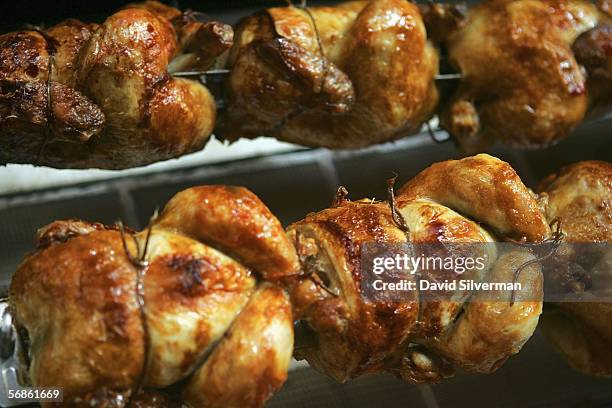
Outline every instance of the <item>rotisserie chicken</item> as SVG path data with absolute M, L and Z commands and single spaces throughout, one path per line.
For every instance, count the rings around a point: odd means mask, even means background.
M 455 93 L 441 108 L 441 123 L 458 141 L 463 150 L 470 152 L 482 151 L 498 141 L 516 147 L 541 147 L 549 145 L 564 137 L 583 120 L 589 108 L 597 109 L 599 104 L 610 102 L 612 70 L 612 21 L 603 6 L 599 9 L 588 0 L 487 0 L 470 9 L 464 21 L 457 22 L 460 17 L 441 7 L 428 9 L 434 16 L 426 19 L 437 24 L 450 24 L 456 29 L 431 28 L 432 32 L 442 32 L 446 37 L 441 41 L 447 50 L 449 61 L 460 73 L 462 78 Z M 444 18 L 434 18 L 442 13 Z
M 12 280 L 9 296 L 11 314 L 23 345 L 26 376 L 34 386 L 63 386 L 65 404 L 95 406 L 124 406 L 130 401 L 152 407 L 184 403 L 193 407 L 260 406 L 285 380 L 291 354 L 341 382 L 366 373 L 390 372 L 409 382 L 432 383 L 452 375 L 455 369 L 490 374 L 520 350 L 535 330 L 542 309 L 543 279 L 539 258 L 529 250 L 487 248 L 486 267 L 471 277 L 482 282 L 518 281 L 521 291 L 500 290 L 493 299 L 463 289 L 449 297 L 432 301 L 419 290 L 400 300 L 370 298 L 364 290 L 363 250 L 369 244 L 482 244 L 509 241 L 523 245 L 548 241 L 552 235 L 548 222 L 554 218 L 565 218 L 564 230 L 570 239 L 603 241 L 610 226 L 610 165 L 593 161 L 576 165 L 545 183 L 546 194 L 537 199 L 508 164 L 487 154 L 431 165 L 395 193 L 391 185 L 388 201 L 365 200 L 351 201 L 341 188 L 331 208 L 310 215 L 283 231 L 278 221 L 252 192 L 238 187 L 210 186 L 195 187 L 177 194 L 145 231 L 135 233 L 122 227 L 75 221 L 57 221 L 38 231 L 37 250 L 24 260 Z M 582 371 L 603 375 L 611 339 L 602 317 L 610 314 L 605 305 L 594 305 L 600 313 L 590 314 L 579 305 L 559 305 L 546 316 L 545 329 L 562 350 L 571 341 L 577 353 L 568 356 Z M 293 352 L 293 319 L 299 327 Z
M 566 167 L 557 174 L 553 174 L 543 182 L 541 187 L 543 199 L 546 204 L 546 215 L 549 220 L 558 219 L 561 223 L 567 242 L 576 244 L 599 243 L 605 245 L 589 247 L 589 252 L 596 252 L 587 257 L 587 263 L 574 253 L 565 254 L 557 268 L 547 272 L 546 278 L 553 279 L 564 278 L 569 281 L 568 290 L 579 291 L 581 298 L 579 302 L 557 302 L 546 306 L 542 321 L 543 332 L 573 367 L 587 374 L 605 377 L 612 376 L 612 292 L 612 252 L 609 247 L 612 237 L 612 165 L 606 162 L 586 161 Z M 592 295 L 601 291 L 599 301 Z
M 259 199 L 247 190 L 239 187 L 205 186 L 189 189 L 177 194 L 147 230 L 136 234 L 118 228 L 72 220 L 55 222 L 40 230 L 37 239 L 39 248 L 23 262 L 14 276 L 10 289 L 10 305 L 27 346 L 28 377 L 35 387 L 62 386 L 65 406 L 127 406 L 130 400 L 162 401 L 139 406 L 166 406 L 168 399 L 183 401 L 190 407 L 233 407 L 260 406 L 285 380 L 293 348 L 293 322 L 288 295 L 273 281 L 297 274 L 299 267 L 295 251 L 280 224 Z
M 357 148 L 394 139 L 418 130 L 431 115 L 437 103 L 437 92 L 434 81 L 438 68 L 437 52 L 428 40 L 418 6 L 404 0 L 351 1 L 332 7 L 295 7 L 271 8 L 242 20 L 236 28 L 235 43 L 229 58 L 228 101 L 227 112 L 221 116 L 217 135 L 233 141 L 240 137 L 273 136 L 281 140 L 312 146 L 335 148 Z
M 201 13 L 177 10 L 154 1 L 128 5 L 99 25 L 68 20 L 48 29 L 21 31 L 0 35 L 0 164 L 22 163 L 63 168 L 87 168 L 124 169 L 173 158 L 202 149 L 212 132 L 226 140 L 267 136 L 307 146 L 335 148 L 357 148 L 390 141 L 418 131 L 437 109 L 441 124 L 467 153 L 483 151 L 497 141 L 519 147 L 544 147 L 564 137 L 590 113 L 597 115 L 608 112 L 612 106 L 612 18 L 607 0 L 597 6 L 586 0 L 486 0 L 466 13 L 459 6 L 440 4 L 418 6 L 406 0 L 351 1 L 331 7 L 274 7 L 244 18 L 237 26 L 235 43 L 232 27 L 205 19 Z M 436 79 L 449 79 L 439 75 L 438 51 L 429 40 L 435 41 L 444 51 L 443 70 L 454 68 L 440 102 Z M 214 89 L 220 109 L 218 121 L 215 101 L 203 82 L 211 67 L 216 75 L 229 76 Z
M 296 319 L 301 319 L 307 340 L 296 349 L 296 357 L 307 360 L 310 365 L 342 382 L 364 373 L 387 371 L 413 382 L 436 382 L 452 373 L 453 366 L 476 372 L 488 373 L 498 369 L 506 359 L 519 351 L 535 330 L 542 307 L 542 277 L 539 265 L 531 265 L 520 278 L 523 288 L 519 295 L 524 301 L 511 305 L 509 292 L 501 293 L 497 302 L 465 294 L 456 301 L 428 301 L 418 294 L 395 302 L 368 300 L 361 285 L 364 278 L 361 267 L 363 244 L 370 242 L 384 244 L 408 242 L 417 243 L 481 243 L 510 239 L 540 242 L 549 236 L 550 231 L 535 198 L 508 164 L 490 156 L 481 155 L 461 160 L 438 163 L 423 171 L 400 190 L 393 207 L 386 203 L 367 200 L 352 201 L 340 196 L 333 207 L 311 215 L 289 227 L 289 234 L 295 243 L 305 274 L 313 278 L 304 280 L 292 291 Z M 515 270 L 531 258 L 524 252 L 511 252 L 498 257 L 490 256 L 490 267 L 481 279 L 508 280 Z M 398 226 L 398 216 L 406 224 Z
M 183 78 L 174 78 L 168 71 L 170 63 L 177 69 L 209 67 L 214 64 L 216 57 L 230 47 L 233 32 L 230 26 L 215 22 L 200 22 L 194 13 L 181 14 L 178 10 L 153 1 L 128 6 L 109 17 L 100 25 L 67 20 L 48 29 L 13 32 L 0 36 L 0 164 L 23 163 L 63 168 L 90 168 L 120 169 L 145 165 L 157 161 L 176 157 L 201 149 L 209 137 L 215 124 L 216 108 L 212 95 L 201 83 Z

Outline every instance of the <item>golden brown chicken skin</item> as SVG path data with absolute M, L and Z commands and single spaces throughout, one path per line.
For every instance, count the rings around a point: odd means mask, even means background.
M 27 350 L 26 368 L 29 379 L 34 386 L 63 387 L 65 406 L 108 406 L 125 407 L 134 399 L 134 406 L 153 407 L 183 402 L 191 407 L 260 407 L 285 380 L 293 348 L 293 326 L 291 306 L 284 290 L 272 283 L 262 283 L 267 272 L 260 266 L 271 265 L 284 256 L 296 264 L 285 272 L 294 274 L 298 267 L 297 257 L 279 253 L 271 247 L 253 262 L 247 257 L 236 258 L 209 244 L 223 240 L 219 231 L 209 231 L 205 240 L 183 234 L 168 213 L 181 210 L 178 197 L 145 231 L 137 233 L 117 227 L 72 220 L 55 222 L 39 231 L 38 250 L 25 259 L 14 276 L 10 288 L 10 306 Z M 204 186 L 184 191 L 183 195 L 195 194 L 203 200 L 229 196 L 248 201 L 254 219 L 266 221 L 270 233 L 258 235 L 251 240 L 273 241 L 280 247 L 293 248 L 278 221 L 272 217 L 265 205 L 246 189 L 217 186 Z M 239 218 L 228 219 L 217 213 L 223 223 L 238 235 L 249 235 L 255 227 Z M 204 230 L 215 214 L 209 214 L 199 229 Z M 190 220 L 190 227 L 196 228 L 196 220 Z
M 216 57 L 231 45 L 231 27 L 216 23 L 201 23 L 182 15 L 179 11 L 156 2 L 147 2 L 120 10 L 98 25 L 68 20 L 46 30 L 13 32 L 0 36 L 0 163 L 21 163 L 64 168 L 90 168 L 120 169 L 145 165 L 157 161 L 176 157 L 201 149 L 210 136 L 215 122 L 215 102 L 209 91 L 198 82 L 172 77 L 168 70 L 170 64 L 180 58 L 177 68 L 210 66 Z M 212 54 L 199 52 L 198 40 L 207 45 Z
M 293 351 L 293 337 L 292 314 L 288 296 L 282 288 L 264 284 L 258 289 L 232 326 L 231 330 L 221 342 L 207 361 L 188 382 L 183 393 L 185 401 L 192 407 L 213 407 L 226 408 L 257 407 L 262 406 L 275 390 L 279 389 L 287 378 L 287 371 Z
M 540 185 L 541 194 L 544 198 L 546 215 L 549 221 L 559 217 L 567 240 L 571 242 L 609 242 L 612 236 L 612 164 L 601 161 L 584 161 L 566 167 L 558 172 L 547 177 Z
M 444 162 L 427 169 L 400 190 L 393 207 L 398 215 L 394 216 L 389 202 L 367 200 L 351 201 L 341 196 L 331 208 L 309 215 L 305 219 L 290 226 L 288 232 L 296 246 L 305 275 L 292 292 L 296 318 L 302 321 L 303 331 L 297 335 L 296 358 L 307 360 L 313 367 L 342 382 L 364 373 L 391 371 L 409 382 L 437 382 L 452 374 L 454 366 L 473 372 L 489 373 L 499 368 L 506 359 L 519 351 L 535 330 L 542 307 L 542 276 L 539 266 L 533 265 L 525 269 L 519 278 L 523 288 L 517 303 L 511 304 L 511 292 L 498 293 L 495 300 L 459 292 L 442 300 L 432 300 L 416 290 L 399 299 L 380 299 L 369 296 L 363 284 L 363 253 L 365 244 L 387 245 L 401 243 L 483 243 L 514 238 L 530 228 L 527 224 L 535 220 L 540 227 L 539 233 L 528 237 L 532 241 L 547 237 L 549 232 L 542 213 L 527 214 L 517 222 L 516 227 L 508 229 L 503 215 L 509 211 L 508 205 L 514 200 L 525 199 L 524 211 L 538 204 L 508 164 L 489 156 L 481 155 L 474 158 Z M 514 189 L 505 200 L 490 201 L 488 207 L 490 217 L 478 217 L 476 212 L 464 212 L 464 208 L 478 208 L 479 195 L 473 194 L 460 199 L 452 193 L 461 190 L 458 184 L 467 183 L 471 189 L 492 190 L 487 174 L 505 173 L 505 178 L 512 181 Z M 476 280 L 509 281 L 518 267 L 534 257 L 527 252 L 509 253 L 498 256 L 495 250 L 482 245 L 489 261 L 481 273 L 471 276 Z M 426 197 L 423 192 L 435 179 L 446 174 L 447 201 L 439 190 Z M 481 162 L 481 168 L 469 175 L 475 160 Z M 453 167 L 459 175 L 448 177 L 447 167 Z M 484 222 L 482 226 L 471 219 Z
M 437 92 L 434 81 L 438 63 L 436 50 L 429 44 L 419 10 L 414 4 L 403 0 L 350 1 L 333 7 L 313 7 L 305 9 L 296 7 L 271 8 L 242 20 L 236 28 L 235 45 L 230 53 L 229 66 L 232 72 L 228 81 L 229 101 L 226 113 L 221 117 L 217 133 L 225 139 L 234 140 L 241 137 L 273 136 L 281 140 L 312 146 L 335 148 L 357 148 L 398 138 L 418 129 L 430 116 L 437 102 Z
M 450 62 L 463 75 L 457 90 L 441 110 L 441 123 L 458 141 L 461 147 L 468 152 L 479 152 L 499 141 L 508 145 L 520 147 L 541 147 L 549 145 L 564 137 L 583 120 L 589 106 L 590 97 L 585 72 L 572 47 L 580 35 L 609 21 L 609 17 L 600 11 L 591 2 L 584 0 L 487 0 L 471 9 L 458 29 L 452 31 L 444 41 Z M 610 37 L 604 34 L 598 42 L 610 44 Z M 597 48 L 591 44 L 585 46 L 586 50 Z
M 355 202 L 345 201 L 334 207 L 308 216 L 303 220 L 289 227 L 289 236 L 293 239 L 301 259 L 305 274 L 314 277 L 299 283 L 293 293 L 296 315 L 305 322 L 307 331 L 314 333 L 315 338 L 305 344 L 298 344 L 295 354 L 297 359 L 306 359 L 312 367 L 342 382 L 369 371 L 383 363 L 384 358 L 395 350 L 405 339 L 414 325 L 418 315 L 418 299 L 408 299 L 404 302 L 385 302 L 371 303 L 362 297 L 359 262 L 362 244 L 367 242 L 400 243 L 406 240 L 404 233 L 394 225 L 387 204 L 364 200 Z
M 568 267 L 574 264 L 580 265 L 580 271 L 586 272 L 586 281 L 581 274 L 570 275 L 576 282 L 571 288 L 578 287 L 583 300 L 579 302 L 558 302 L 547 306 L 542 321 L 543 332 L 569 363 L 578 370 L 590 375 L 606 377 L 612 376 L 612 304 L 609 300 L 612 294 L 610 290 L 612 278 L 612 253 L 606 244 L 596 250 L 589 258 L 595 258 L 595 263 L 585 265 L 571 253 L 564 255 L 559 266 L 548 273 L 551 279 L 557 279 L 566 272 Z M 612 241 L 612 164 L 600 161 L 586 161 L 571 165 L 548 177 L 541 185 L 543 200 L 546 204 L 546 215 L 551 220 L 555 219 L 559 220 L 567 242 L 576 244 L 593 243 L 607 244 Z M 589 301 L 589 296 L 596 292 L 608 299 L 600 302 Z
M 540 242 L 550 236 L 550 229 L 546 220 L 542 215 L 540 206 L 534 193 L 525 186 L 515 171 L 508 163 L 486 154 L 481 154 L 459 160 L 451 160 L 435 163 L 418 174 L 398 191 L 399 201 L 421 198 L 429 199 L 452 208 L 461 213 L 486 225 L 502 239 L 531 242 Z
M 295 250 L 284 235 L 283 229 L 278 220 L 260 200 L 257 196 L 244 187 L 230 186 L 199 186 L 180 192 L 170 201 L 156 223 L 159 227 L 179 232 L 199 241 L 206 242 L 231 254 L 262 273 L 266 279 L 271 280 L 288 277 L 298 274 L 299 267 Z

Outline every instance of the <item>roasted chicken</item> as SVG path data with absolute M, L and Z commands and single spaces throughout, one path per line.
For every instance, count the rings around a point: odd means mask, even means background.
M 607 244 L 612 243 L 612 165 L 606 162 L 586 161 L 569 166 L 547 178 L 541 186 L 543 200 L 546 207 L 546 215 L 549 220 L 559 219 L 566 237 L 566 241 L 573 244 L 598 243 L 603 245 L 588 247 L 590 257 L 580 257 L 575 251 L 562 254 L 556 267 L 547 272 L 547 278 L 562 281 L 566 290 L 579 291 L 580 302 L 557 302 L 546 306 L 542 321 L 542 327 L 545 334 L 572 366 L 587 374 L 605 377 L 612 377 L 612 304 L 610 300 L 612 284 L 612 252 Z M 600 302 L 596 302 L 595 293 L 599 293 Z
M 418 130 L 431 115 L 436 105 L 438 96 L 434 81 L 438 66 L 437 52 L 428 40 L 418 6 L 404 0 L 350 1 L 333 7 L 295 7 L 271 8 L 242 20 L 236 28 L 235 44 L 231 51 L 228 67 L 231 71 L 227 86 L 228 96 L 227 110 L 221 117 L 216 134 L 231 141 L 241 137 L 273 136 L 281 140 L 312 146 L 335 148 L 356 148 L 392 140 Z
M 487 0 L 470 9 L 465 19 L 450 11 L 454 6 L 427 8 L 426 20 L 432 24 L 431 31 L 439 34 L 440 40 L 447 51 L 449 61 L 462 76 L 456 91 L 440 109 L 441 123 L 457 140 L 461 147 L 469 153 L 481 151 L 498 141 L 516 147 L 541 147 L 549 145 L 564 137 L 583 120 L 588 110 L 600 108 L 602 104 L 609 104 L 612 91 L 612 21 L 604 6 L 599 9 L 588 0 Z
M 55 222 L 40 230 L 37 238 L 38 249 L 23 262 L 14 276 L 10 289 L 10 305 L 27 350 L 26 362 L 28 376 L 34 387 L 63 387 L 65 406 L 128 406 L 130 401 L 140 401 L 140 406 L 168 406 L 169 401 L 181 401 L 192 407 L 233 407 L 260 406 L 285 380 L 293 348 L 293 321 L 288 295 L 276 282 L 297 274 L 299 266 L 295 251 L 278 221 L 257 197 L 245 189 L 236 187 L 204 186 L 186 190 L 176 195 L 157 219 L 153 219 L 147 231 L 136 233 L 117 227 L 72 220 Z
M 304 328 L 298 338 L 296 357 L 307 360 L 310 365 L 342 382 L 364 373 L 387 371 L 413 382 L 436 382 L 451 374 L 455 366 L 471 371 L 486 373 L 496 370 L 509 357 L 518 352 L 534 331 L 542 308 L 542 276 L 539 266 L 532 264 L 520 277 L 523 289 L 519 295 L 523 300 L 512 305 L 510 292 L 500 293 L 496 301 L 464 293 L 451 300 L 429 301 L 416 292 L 400 301 L 375 301 L 368 298 L 361 283 L 365 277 L 361 268 L 365 243 L 389 244 L 398 243 L 481 243 L 510 239 L 541 243 L 551 233 L 535 198 L 508 164 L 490 156 L 480 155 L 462 160 L 438 163 L 423 171 L 401 189 L 393 204 L 368 200 L 351 201 L 340 195 L 332 208 L 310 215 L 289 227 L 289 235 L 295 244 L 306 276 L 295 288 L 292 294 L 296 317 Z M 497 256 L 491 252 L 488 268 L 478 280 L 508 281 L 516 269 L 532 258 L 528 252 L 516 251 Z
M 598 162 L 581 163 L 547 180 L 539 197 L 526 188 L 510 165 L 487 154 L 433 164 L 395 192 L 391 183 L 387 201 L 365 200 L 351 201 L 341 187 L 332 206 L 290 226 L 286 232 L 259 199 L 243 187 L 197 186 L 177 194 L 143 232 L 136 233 L 118 225 L 110 226 L 73 220 L 55 222 L 38 231 L 37 250 L 23 261 L 13 278 L 9 294 L 10 309 L 25 353 L 22 357 L 30 383 L 40 387 L 62 386 L 67 406 L 172 406 L 183 403 L 195 407 L 259 407 L 286 379 L 291 354 L 341 382 L 366 373 L 390 372 L 412 383 L 434 383 L 448 377 L 458 368 L 471 372 L 492 373 L 520 349 L 533 334 L 542 310 L 543 284 L 541 257 L 525 245 L 550 241 L 552 219 L 561 218 L 568 239 L 603 242 L 610 236 L 610 165 Z M 405 244 L 473 244 L 486 256 L 485 266 L 466 277 L 481 282 L 520 282 L 522 290 L 497 290 L 492 298 L 482 292 L 460 289 L 433 300 L 417 289 L 400 299 L 376 298 L 366 292 L 368 277 L 363 268 L 366 246 Z M 547 312 L 543 328 L 577 367 L 596 375 L 608 374 L 610 333 L 603 318 L 611 313 L 605 304 L 561 304 Z M 494 242 L 518 242 L 508 251 L 486 244 Z M 293 322 L 298 327 L 294 351 Z
M 190 11 L 184 13 L 154 1 L 128 5 L 97 26 L 70 19 L 50 28 L 16 32 L 0 35 L 0 164 L 23 163 L 63 168 L 88 168 L 121 169 L 173 158 L 201 149 L 213 132 L 225 141 L 266 136 L 311 147 L 358 148 L 392 140 L 417 132 L 436 110 L 441 124 L 467 153 L 484 151 L 498 140 L 516 147 L 540 147 L 550 145 L 568 134 L 588 114 L 608 113 L 612 105 L 612 19 L 608 0 L 593 4 L 587 0 L 487 0 L 466 12 L 458 6 L 443 4 L 418 6 L 406 0 L 349 1 L 332 7 L 274 7 L 244 18 L 236 27 L 235 43 L 232 28 Z M 228 76 L 215 93 L 222 109 L 217 120 L 216 102 L 199 75 L 220 67 Z M 444 73 L 449 67 L 461 76 L 457 86 L 443 86 L 440 104 L 437 83 L 439 64 L 438 50 L 432 42 L 442 49 Z
M 233 33 L 231 27 L 217 22 L 201 22 L 194 13 L 181 14 L 178 10 L 154 1 L 128 6 L 109 17 L 100 25 L 68 20 L 50 28 L 15 32 L 0 36 L 0 164 L 23 163 L 63 168 L 90 168 L 118 169 L 140 166 L 186 154 L 201 149 L 210 136 L 215 123 L 216 112 L 215 101 L 207 88 L 197 81 L 173 77 L 168 69 L 206 68 L 214 64 L 217 56 L 230 47 Z

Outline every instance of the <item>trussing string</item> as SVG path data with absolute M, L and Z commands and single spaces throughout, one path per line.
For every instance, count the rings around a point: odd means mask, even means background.
M 144 247 L 142 251 L 139 242 L 133 234 L 126 232 L 123 224 L 120 220 L 118 224 L 122 241 L 123 249 L 129 261 L 133 264 L 136 269 L 136 289 L 135 293 L 139 309 L 142 325 L 144 337 L 144 354 L 143 365 L 139 376 L 132 390 L 127 406 L 130 407 L 134 399 L 140 391 L 150 363 L 150 354 L 151 342 L 145 303 L 145 289 L 144 280 L 149 263 L 146 258 L 147 258 L 150 240 L 154 224 L 158 217 L 158 210 L 156 209 L 150 220 L 147 230 Z M 126 239 L 126 233 L 130 236 L 136 248 L 136 255 L 132 254 L 128 247 Z
M 328 287 L 325 284 L 319 275 L 311 268 L 304 268 L 304 273 L 302 276 L 311 278 L 312 282 L 316 285 L 321 288 L 334 297 L 338 297 L 339 295 L 333 291 Z M 300 230 L 296 230 L 296 241 L 299 247 L 301 235 Z M 300 255 L 300 262 L 303 262 Z
M 331 295 L 335 297 L 339 297 L 339 294 L 333 291 L 326 285 L 318 274 L 311 268 L 304 268 L 304 272 L 305 272 L 303 276 L 310 277 L 315 284 L 324 290 Z M 348 200 L 349 191 L 343 186 L 339 186 L 336 193 L 331 206 L 333 208 L 337 207 Z M 302 236 L 299 230 L 296 230 L 296 240 L 298 247 Z
M 551 237 L 543 241 L 542 244 L 550 244 L 551 246 L 548 252 L 524 263 L 515 270 L 513 277 L 513 287 L 517 283 L 521 273 L 524 269 L 530 266 L 543 261 L 549 258 L 555 254 L 564 239 L 565 235 L 561 227 L 561 219 L 555 218 L 550 224 L 551 229 L 554 229 Z M 510 301 L 510 306 L 514 305 L 516 296 L 516 292 L 513 288 Z
M 391 212 L 392 218 L 397 227 L 401 230 L 407 235 L 411 232 L 407 225 L 405 220 L 401 213 L 397 212 L 396 203 L 394 188 L 395 183 L 398 176 L 395 172 L 393 176 L 387 180 L 387 192 L 388 196 L 387 199 Z
M 217 75 L 221 76 L 230 74 L 230 70 L 226 69 L 212 69 L 208 70 L 183 71 L 173 72 L 172 75 L 174 77 L 193 77 L 208 76 Z
M 315 284 L 321 288 L 334 297 L 338 297 L 339 295 L 328 287 L 326 286 L 322 280 L 319 275 L 311 271 L 305 276 L 310 276 L 314 278 L 313 281 Z
M 37 26 L 34 30 L 44 38 L 47 44 L 48 60 L 48 75 L 46 83 L 46 118 L 47 124 L 44 128 L 44 139 L 41 145 L 36 159 L 36 163 L 40 163 L 46 147 L 51 137 L 51 129 L 54 118 L 51 84 L 55 66 L 55 52 L 56 50 L 51 38 L 39 28 Z
M 447 132 L 447 136 L 444 138 L 438 138 L 435 134 L 435 133 L 428 120 L 425 124 L 428 133 L 430 137 L 434 142 L 438 144 L 442 144 L 447 142 L 451 140 L 451 136 Z M 440 130 L 440 126 L 435 130 Z
M 322 72 L 323 74 L 321 85 L 322 87 L 324 84 L 329 72 L 329 68 L 325 54 L 322 44 L 319 30 L 315 19 L 311 12 L 307 6 L 307 0 L 301 0 L 300 4 L 296 7 L 304 11 L 307 15 L 311 21 L 314 30 L 321 59 Z M 291 4 L 291 1 L 288 2 Z

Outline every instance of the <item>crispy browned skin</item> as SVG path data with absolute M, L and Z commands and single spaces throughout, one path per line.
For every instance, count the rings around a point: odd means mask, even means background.
M 463 75 L 456 93 L 442 110 L 441 117 L 443 126 L 457 138 L 463 149 L 469 152 L 477 152 L 498 141 L 514 146 L 527 147 L 542 147 L 555 142 L 566 135 L 583 120 L 589 101 L 586 78 L 571 47 L 579 35 L 594 28 L 607 19 L 592 3 L 586 0 L 488 0 L 471 9 L 461 27 L 450 34 L 445 42 L 450 60 Z
M 287 378 L 287 368 L 291 359 L 293 348 L 293 326 L 291 306 L 287 294 L 281 288 L 263 284 L 236 320 L 231 329 L 215 350 L 208 360 L 189 381 L 184 391 L 184 399 L 191 407 L 202 407 L 237 408 L 262 406 L 275 390 L 279 389 Z
M 191 188 L 179 193 L 168 203 L 157 223 L 159 227 L 179 232 L 232 254 L 269 280 L 291 276 L 298 274 L 299 266 L 295 250 L 289 241 L 285 238 L 282 226 L 278 220 L 255 194 L 243 187 L 225 186 L 202 186 Z
M 215 213 L 208 213 L 199 224 L 197 219 L 188 220 L 188 229 L 205 231 L 217 219 L 237 235 L 260 232 L 250 219 L 225 217 L 223 211 L 231 212 L 236 201 L 248 202 L 252 218 L 264 226 L 279 225 L 263 204 L 249 190 L 223 186 L 203 187 L 181 193 L 197 193 L 200 203 L 176 200 L 165 210 L 159 223 L 140 233 L 122 232 L 117 228 L 73 220 L 55 222 L 40 231 L 37 238 L 39 249 L 24 260 L 13 278 L 10 290 L 10 305 L 32 361 L 26 369 L 34 386 L 63 387 L 65 406 L 103 406 L 124 407 L 136 388 L 146 391 L 137 395 L 141 407 L 169 406 L 168 397 L 195 407 L 261 406 L 284 382 L 293 348 L 293 324 L 290 302 L 284 290 L 270 283 L 259 285 L 251 268 L 256 268 L 261 276 L 279 278 L 279 269 L 268 275 L 266 269 L 285 256 L 296 264 L 285 273 L 295 274 L 297 258 L 286 253 L 292 246 L 281 227 L 267 229 L 259 239 L 276 242 L 276 246 L 269 246 L 255 260 L 245 257 L 240 261 L 194 236 L 187 236 L 176 224 L 168 225 L 171 212 L 186 213 L 179 204 L 205 207 L 209 199 L 219 205 Z M 167 397 L 156 392 L 175 386 Z M 187 387 L 180 398 L 182 385 Z
M 427 41 L 425 30 L 418 8 L 412 3 L 402 0 L 377 0 L 369 2 L 361 1 L 343 3 L 333 7 L 313 7 L 306 10 L 294 7 L 272 8 L 244 19 L 236 28 L 236 43 L 230 55 L 229 102 L 227 111 L 221 119 L 218 134 L 229 140 L 265 135 L 300 144 L 333 148 L 356 148 L 395 139 L 418 129 L 431 114 L 437 102 L 437 92 L 434 81 L 438 63 L 437 53 Z
M 298 345 L 295 354 L 298 359 L 306 359 L 312 367 L 329 375 L 342 382 L 368 371 L 377 366 L 402 343 L 415 323 L 418 315 L 418 301 L 369 303 L 362 297 L 359 265 L 361 245 L 367 242 L 405 242 L 405 235 L 393 224 L 387 204 L 365 201 L 346 201 L 337 206 L 307 216 L 304 220 L 290 226 L 289 234 L 295 243 L 303 263 L 304 272 L 316 279 L 305 279 L 296 286 L 293 295 L 297 316 L 305 321 L 308 328 L 316 334 L 314 344 Z M 317 284 L 316 277 L 323 282 L 335 295 L 330 294 Z
M 144 351 L 143 332 L 135 296 L 136 284 L 134 267 L 123 254 L 121 240 L 117 231 L 104 230 L 73 238 L 65 244 L 54 244 L 31 255 L 23 262 L 13 278 L 10 291 L 11 303 L 18 323 L 28 333 L 30 362 L 29 375 L 33 383 L 41 387 L 62 386 L 66 403 L 102 388 L 124 392 L 131 389 L 142 368 Z
M 433 200 L 454 209 L 463 214 L 487 225 L 502 239 L 511 239 L 519 241 L 539 242 L 551 235 L 547 221 L 543 216 L 535 195 L 523 183 L 512 167 L 507 163 L 489 155 L 480 154 L 460 160 L 451 160 L 437 163 L 422 171 L 399 190 L 400 201 L 406 199 L 424 198 Z
M 481 243 L 495 241 L 488 229 L 495 232 L 501 240 L 522 235 L 531 228 L 527 225 L 535 221 L 541 227 L 538 233 L 527 234 L 527 240 L 538 240 L 548 236 L 548 230 L 542 212 L 531 213 L 531 205 L 536 202 L 508 164 L 489 156 L 481 155 L 476 157 L 441 163 L 426 170 L 401 189 L 395 202 L 395 206 L 409 232 L 393 218 L 389 204 L 370 200 L 350 201 L 342 198 L 331 208 L 312 214 L 289 227 L 288 233 L 296 245 L 305 276 L 296 286 L 292 294 L 296 317 L 304 322 L 304 337 L 297 337 L 296 357 L 307 360 L 313 367 L 341 381 L 369 372 L 390 371 L 411 382 L 436 382 L 452 374 L 454 365 L 469 371 L 486 373 L 494 371 L 509 357 L 518 352 L 534 331 L 542 308 L 542 278 L 540 268 L 533 266 L 525 269 L 519 280 L 523 286 L 521 301 L 511 306 L 509 293 L 499 293 L 496 302 L 490 299 L 470 298 L 470 293 L 456 293 L 452 300 L 433 301 L 422 298 L 417 291 L 409 292 L 400 302 L 369 299 L 361 285 L 362 245 L 366 243 L 390 244 L 407 242 L 418 243 Z M 511 253 L 498 256 L 494 251 L 487 254 L 490 261 L 483 273 L 471 277 L 477 280 L 509 281 L 517 267 L 533 257 L 527 253 Z M 506 191 L 503 183 L 498 184 L 507 200 L 489 200 L 487 209 L 491 217 L 485 214 L 478 194 L 460 196 L 460 183 L 467 183 L 472 192 L 489 191 L 490 195 L 497 185 L 490 185 L 490 174 L 505 173 L 505 180 L 512 180 L 513 188 Z M 531 202 L 514 210 L 528 212 L 510 227 L 505 217 L 511 210 L 508 206 L 525 199 Z M 422 195 L 434 175 L 445 175 L 446 200 L 441 188 L 433 190 L 431 195 Z M 483 176 L 469 178 L 470 171 Z M 477 212 L 463 211 L 475 207 Z M 484 221 L 482 226 L 471 220 Z
M 598 161 L 585 161 L 569 166 L 550 176 L 543 182 L 541 187 L 546 205 L 546 215 L 550 220 L 559 219 L 567 241 L 575 243 L 610 243 L 612 239 L 612 164 Z M 608 377 L 612 375 L 612 302 L 590 302 L 586 301 L 577 303 L 560 302 L 546 308 L 543 318 L 543 328 L 546 335 L 573 367 L 587 374 Z M 602 246 L 599 253 L 600 260 L 596 265 L 585 266 L 590 277 L 591 285 L 586 287 L 583 296 L 588 297 L 590 291 L 608 290 L 607 296 L 611 296 L 609 292 L 612 267 L 612 254 L 607 246 Z M 571 255 L 563 260 L 564 264 L 581 261 L 572 259 Z
M 559 218 L 567 240 L 571 242 L 609 242 L 612 238 L 612 165 L 606 162 L 598 161 L 584 161 L 566 167 L 558 172 L 547 177 L 541 184 L 539 189 L 546 198 L 546 215 L 549 220 Z
M 230 46 L 231 28 L 219 23 L 201 23 L 182 15 L 179 11 L 156 2 L 147 2 L 118 11 L 100 25 L 67 20 L 45 31 L 22 31 L 0 35 L 0 163 L 23 163 L 64 168 L 96 168 L 117 169 L 139 166 L 189 153 L 202 148 L 214 127 L 215 117 L 215 103 L 209 91 L 198 82 L 173 77 L 167 72 L 170 62 L 180 60 L 179 68 L 210 66 L 218 55 Z

